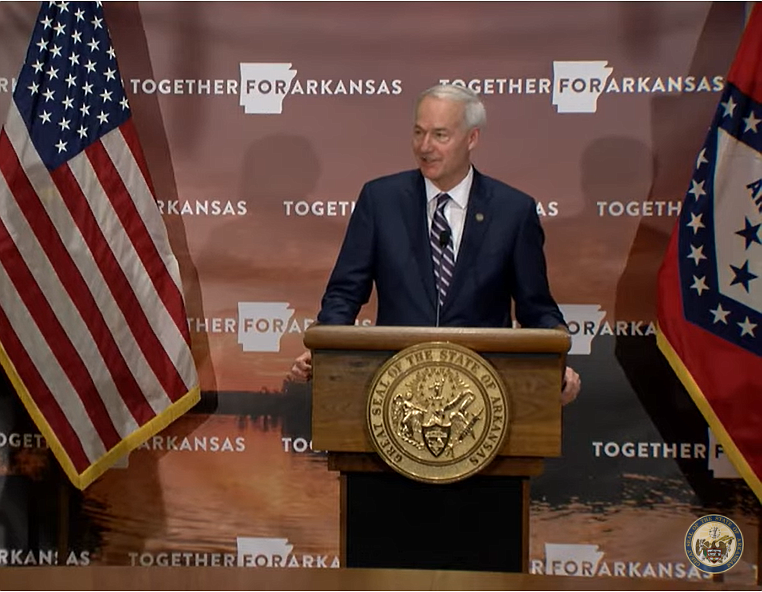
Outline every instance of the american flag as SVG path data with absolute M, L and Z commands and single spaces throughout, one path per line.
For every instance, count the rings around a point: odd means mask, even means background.
M 0 361 L 29 412 L 72 482 L 81 489 L 87 486 L 115 462 L 194 405 L 199 399 L 198 377 L 193 361 L 178 268 L 154 196 L 100 2 L 52 2 L 42 4 L 4 126 L 0 134 Z
M 693 176 L 659 276 L 658 343 L 691 395 L 737 470 L 762 500 L 762 231 L 762 41 L 762 7 L 756 5 L 751 14 L 704 144 L 695 161 Z

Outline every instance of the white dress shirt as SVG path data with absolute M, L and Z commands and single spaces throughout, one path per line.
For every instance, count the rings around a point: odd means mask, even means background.
M 452 231 L 454 255 L 456 260 L 458 255 L 463 233 L 469 196 L 473 180 L 473 167 L 471 166 L 465 178 L 451 190 L 446 192 L 451 198 L 444 207 L 444 214 Z M 427 201 L 427 208 L 428 228 L 431 229 L 434 213 L 436 209 L 436 197 L 442 193 L 428 178 L 424 178 Z

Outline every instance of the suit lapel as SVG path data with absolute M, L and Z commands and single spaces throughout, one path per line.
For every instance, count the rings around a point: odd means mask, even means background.
M 423 177 L 419 171 L 413 178 L 413 183 L 408 187 L 402 200 L 403 216 L 406 225 L 413 256 L 418 266 L 418 275 L 422 281 L 424 291 L 432 306 L 436 303 L 435 297 L 436 291 L 433 272 L 431 248 L 429 240 L 429 232 L 426 208 L 426 195 Z
M 453 280 L 444 303 L 444 311 L 448 308 L 449 304 L 454 301 L 467 276 L 467 270 L 476 264 L 476 259 L 488 229 L 492 217 L 489 210 L 489 205 L 490 198 L 484 186 L 481 174 L 474 168 L 474 176 L 468 202 L 462 238 L 453 274 Z

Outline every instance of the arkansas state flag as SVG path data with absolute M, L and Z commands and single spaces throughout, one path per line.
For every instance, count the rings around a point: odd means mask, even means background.
M 756 5 L 751 14 L 729 74 L 727 83 L 702 149 L 696 158 L 694 172 L 658 278 L 658 344 L 696 403 L 736 468 L 761 500 L 762 496 L 762 239 L 760 229 L 762 225 L 762 6 Z

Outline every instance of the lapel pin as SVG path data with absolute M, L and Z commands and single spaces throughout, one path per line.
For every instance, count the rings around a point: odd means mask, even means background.
M 484 220 L 484 216 L 481 212 L 475 214 L 475 218 L 477 222 L 481 222 Z

